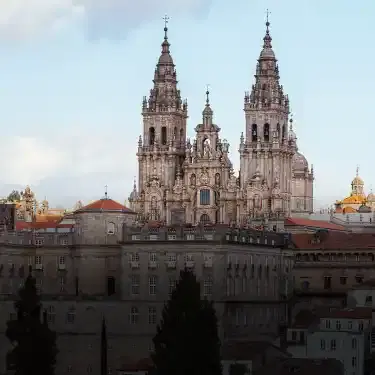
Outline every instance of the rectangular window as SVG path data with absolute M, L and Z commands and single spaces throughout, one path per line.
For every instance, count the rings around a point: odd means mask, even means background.
M 356 357 L 352 357 L 352 367 L 355 367 L 353 368 L 357 367 L 357 358 Z
M 200 192 L 200 205 L 210 205 L 210 190 L 208 189 L 201 189 Z
M 140 289 L 140 276 L 138 275 L 132 275 L 131 278 L 131 294 L 134 295 L 139 295 Z
M 340 330 L 341 328 L 341 322 L 340 321 L 336 321 L 336 330 Z
M 157 253 L 150 253 L 149 256 L 149 261 L 152 262 L 156 262 L 157 260 Z
M 213 288 L 213 282 L 212 277 L 208 277 L 205 281 L 204 279 L 204 295 L 205 297 L 209 297 L 212 296 Z
M 325 340 L 321 340 L 321 350 L 325 350 Z
M 134 262 L 139 262 L 140 258 L 139 259 L 139 254 L 137 253 L 132 253 L 131 256 L 131 261 Z
M 332 339 L 334 340 L 331 340 L 331 350 L 334 350 L 332 351 L 336 350 L 336 340 Z
M 156 324 L 157 316 L 156 308 L 154 307 L 149 307 L 148 316 L 149 324 L 154 324 L 152 325 Z
M 59 256 L 58 261 L 59 265 L 65 265 L 65 257 L 63 256 Z
M 156 276 L 150 276 L 149 279 L 149 294 L 152 295 L 156 295 L 156 284 L 157 280 Z
M 40 256 L 35 256 L 35 264 L 40 265 L 42 264 L 42 257 Z
M 169 295 L 171 296 L 176 287 L 177 282 L 175 278 L 170 278 L 169 281 Z

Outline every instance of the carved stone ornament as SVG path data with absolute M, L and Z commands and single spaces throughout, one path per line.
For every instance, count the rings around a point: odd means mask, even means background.
M 202 170 L 202 172 L 200 176 L 200 180 L 201 184 L 206 185 L 209 183 L 209 175 L 207 170 L 208 169 L 204 167 Z

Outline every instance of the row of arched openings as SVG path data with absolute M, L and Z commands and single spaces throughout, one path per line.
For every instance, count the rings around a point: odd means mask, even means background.
M 263 127 L 263 139 L 265 142 L 269 142 L 270 138 L 270 126 L 267 122 Z M 259 134 L 258 129 L 258 125 L 253 123 L 252 128 L 252 142 L 257 142 Z M 281 131 L 282 139 L 285 139 L 286 133 L 286 125 L 283 125 Z M 276 129 L 278 134 L 280 134 L 280 124 L 277 124 L 277 125 Z
M 154 145 L 156 136 L 155 127 L 150 127 L 149 130 L 149 145 Z M 161 144 L 166 146 L 167 142 L 167 127 L 163 126 L 161 129 Z M 179 138 L 180 142 L 184 140 L 184 129 L 181 128 L 179 132 Z M 173 131 L 173 138 L 176 139 L 178 138 L 178 131 L 176 126 Z

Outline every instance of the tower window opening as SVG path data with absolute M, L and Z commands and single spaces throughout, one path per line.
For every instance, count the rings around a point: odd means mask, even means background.
M 269 142 L 269 125 L 267 122 L 264 126 L 264 140 L 265 142 Z
M 184 144 L 184 129 L 181 128 L 180 131 L 180 140 L 181 144 Z
M 210 190 L 208 189 L 204 189 L 200 190 L 200 205 L 210 205 Z
M 280 124 L 278 123 L 276 127 L 277 132 L 277 136 L 280 137 Z
M 149 145 L 154 145 L 155 139 L 155 129 L 154 127 L 150 127 L 149 130 Z
M 283 125 L 282 130 L 282 140 L 284 140 L 286 136 L 286 127 L 287 126 Z
M 166 127 L 162 127 L 161 132 L 161 139 L 162 145 L 166 145 L 167 141 L 167 129 Z
M 254 124 L 252 126 L 252 142 L 256 142 L 258 137 L 257 126 L 258 125 Z

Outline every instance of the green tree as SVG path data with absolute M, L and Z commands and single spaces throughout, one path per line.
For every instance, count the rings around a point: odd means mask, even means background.
M 17 201 L 19 201 L 21 198 L 21 196 L 19 192 L 20 191 L 14 190 L 8 195 L 7 200 L 8 201 L 12 202 Z
M 220 348 L 220 341 L 218 335 L 218 323 L 215 310 L 211 302 L 201 299 L 200 286 L 193 273 L 187 270 L 181 272 L 179 281 L 170 299 L 166 304 L 163 311 L 161 321 L 157 328 L 157 332 L 153 340 L 154 346 L 154 352 L 152 356 L 155 375 L 222 375 Z
M 7 326 L 6 335 L 14 347 L 8 354 L 7 359 L 10 368 L 15 371 L 15 375 L 27 375 L 31 374 L 46 375 L 54 375 L 55 361 L 57 353 L 56 342 L 56 334 L 48 328 L 47 321 L 46 312 L 43 313 L 43 322 L 41 319 L 41 311 L 42 307 L 35 283 L 35 279 L 28 275 L 24 287 L 20 289 L 18 299 L 15 303 L 15 309 L 17 313 L 17 319 L 7 321 Z

